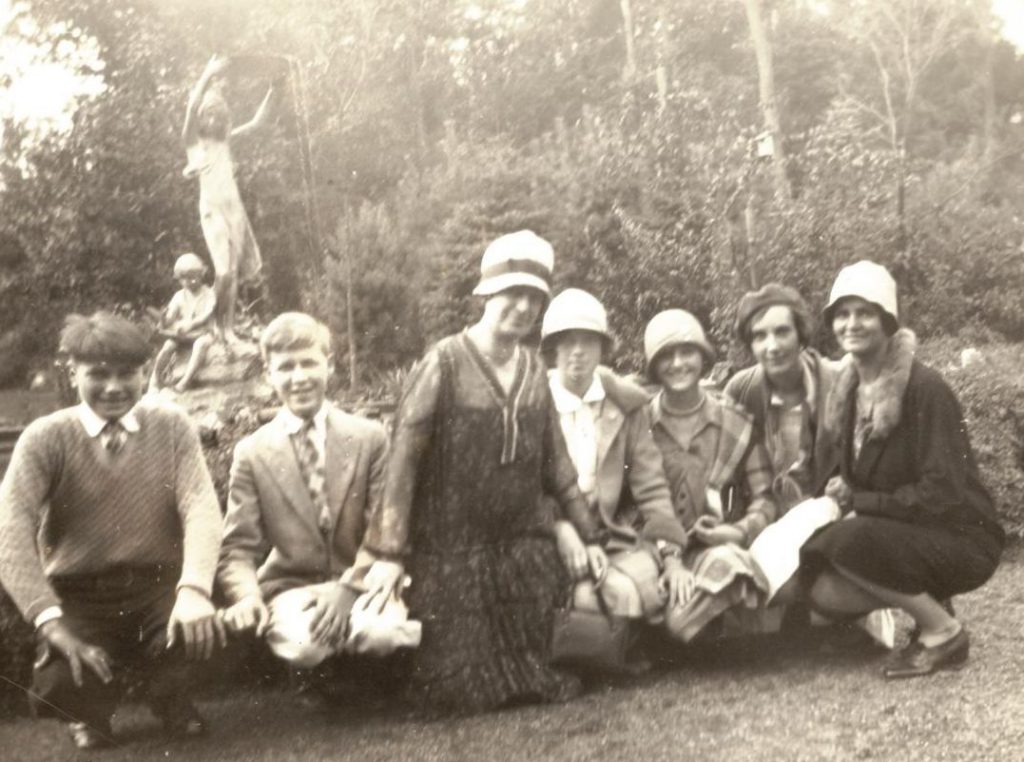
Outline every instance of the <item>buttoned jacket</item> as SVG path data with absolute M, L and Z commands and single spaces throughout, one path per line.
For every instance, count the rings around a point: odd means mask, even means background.
M 231 603 L 259 590 L 266 601 L 284 590 L 340 577 L 353 563 L 370 515 L 381 500 L 387 449 L 386 435 L 381 424 L 343 412 L 331 406 L 326 417 L 325 468 L 325 490 L 330 520 L 326 533 L 319 529 L 319 510 L 314 504 L 288 432 L 279 416 L 238 443 L 232 464 L 221 554 L 217 579 Z
M 597 371 L 606 395 L 596 419 L 597 443 L 596 505 L 588 517 L 593 524 L 580 533 L 585 536 L 592 530 L 602 539 L 602 544 L 612 549 L 634 547 L 641 538 L 654 542 L 663 540 L 684 548 L 687 534 L 676 519 L 660 451 L 652 438 L 646 391 L 602 367 Z

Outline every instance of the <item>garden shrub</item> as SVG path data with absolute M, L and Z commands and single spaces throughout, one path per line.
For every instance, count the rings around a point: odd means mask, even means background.
M 980 344 L 957 338 L 944 338 L 925 342 L 919 350 L 919 357 L 926 363 L 940 371 L 957 395 L 963 408 L 972 444 L 984 482 L 991 492 L 1004 527 L 1013 539 L 1024 537 L 1024 369 L 1019 346 L 1011 344 Z M 961 351 L 974 346 L 980 353 L 980 358 L 961 368 Z

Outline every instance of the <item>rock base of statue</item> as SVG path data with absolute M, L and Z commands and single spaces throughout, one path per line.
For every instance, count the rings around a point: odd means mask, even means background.
M 273 391 L 264 379 L 258 345 L 253 341 L 239 338 L 232 342 L 230 350 L 224 342 L 216 341 L 208 349 L 204 363 L 186 390 L 178 392 L 175 387 L 183 375 L 189 360 L 189 350 L 179 350 L 163 374 L 162 388 L 149 394 L 175 403 L 184 408 L 203 427 L 202 422 L 211 413 L 221 417 L 230 416 L 240 407 L 256 409 L 273 403 Z

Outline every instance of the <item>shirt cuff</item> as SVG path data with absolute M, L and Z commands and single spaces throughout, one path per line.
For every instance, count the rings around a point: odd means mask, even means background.
M 35 618 L 33 623 L 35 630 L 39 628 L 44 624 L 48 622 L 63 617 L 63 612 L 60 606 L 50 606 L 38 614 Z

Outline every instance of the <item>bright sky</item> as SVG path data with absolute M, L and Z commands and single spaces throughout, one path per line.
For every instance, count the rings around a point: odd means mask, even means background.
M 7 31 L 18 31 L 13 25 L 31 23 L 24 20 L 15 21 L 14 9 L 18 0 L 0 0 L 0 78 L 6 75 L 11 78 L 12 86 L 0 90 L 0 135 L 2 135 L 2 119 L 12 117 L 32 130 L 63 132 L 71 128 L 73 109 L 69 107 L 75 97 L 95 95 L 103 91 L 102 78 L 98 75 L 84 77 L 76 73 L 62 63 L 44 60 L 40 52 Z M 1002 19 L 1004 36 L 1024 53 L 1024 0 L 992 0 L 994 12 Z M 101 66 L 94 51 L 86 50 L 80 59 Z M 76 54 L 73 43 L 65 43 L 64 49 L 56 52 L 71 56 Z M 509 0 L 515 5 L 524 0 Z
M 1019 51 L 1024 52 L 1024 0 L 993 0 L 993 10 L 1003 21 L 1003 36 L 1015 45 Z

